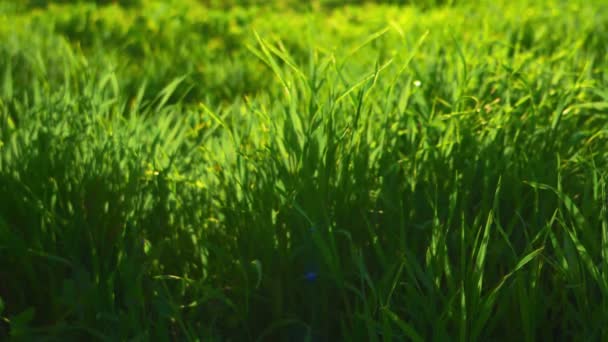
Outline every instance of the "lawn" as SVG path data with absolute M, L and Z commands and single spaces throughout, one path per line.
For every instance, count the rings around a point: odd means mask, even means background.
M 542 0 L 280 1 L 214 0 L 88 1 L 0 0 L 0 340 L 76 341 L 608 341 L 608 3 L 598 0 Z

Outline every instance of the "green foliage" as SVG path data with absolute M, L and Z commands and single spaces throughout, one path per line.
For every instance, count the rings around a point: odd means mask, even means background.
M 499 3 L 489 1 L 361 2 L 337 5 L 317 0 L 299 8 L 280 1 L 264 4 L 188 1 L 0 3 L 0 339 L 31 340 L 246 340 L 477 341 L 510 339 L 514 334 L 524 340 L 605 340 L 608 336 L 608 107 L 607 10 L 601 2 L 552 0 Z

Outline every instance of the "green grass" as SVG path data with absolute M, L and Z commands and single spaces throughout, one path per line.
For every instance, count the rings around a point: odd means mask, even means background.
M 607 340 L 608 330 L 608 7 L 601 1 L 420 1 L 383 3 L 315 1 L 304 5 L 284 0 L 261 6 L 246 2 L 188 1 L 63 2 L 45 7 L 43 0 L 18 2 L 0 0 L 0 339 L 25 340 L 374 341 Z

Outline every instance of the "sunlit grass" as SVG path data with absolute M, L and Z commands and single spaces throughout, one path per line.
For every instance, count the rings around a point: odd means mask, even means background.
M 286 2 L 263 6 L 242 4 L 228 10 L 196 1 L 155 1 L 144 4 L 57 4 L 45 8 L 0 1 L 0 338 L 78 340 L 351 340 L 372 341 L 415 340 L 606 340 L 608 332 L 608 197 L 606 193 L 608 150 L 607 8 L 600 1 L 519 1 L 503 4 L 491 2 L 418 2 L 418 6 L 363 4 L 338 6 L 322 1 L 295 8 Z

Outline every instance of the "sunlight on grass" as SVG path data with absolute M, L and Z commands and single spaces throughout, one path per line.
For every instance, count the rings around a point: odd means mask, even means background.
M 323 341 L 482 341 L 506 339 L 603 341 L 608 337 L 608 56 L 608 7 L 602 1 L 362 1 L 346 5 L 335 1 L 196 1 L 0 1 L 0 340 L 52 340 Z

